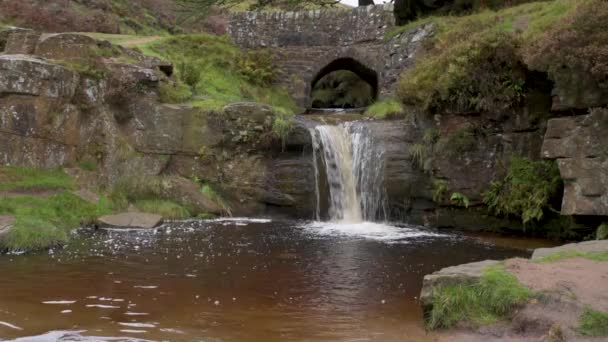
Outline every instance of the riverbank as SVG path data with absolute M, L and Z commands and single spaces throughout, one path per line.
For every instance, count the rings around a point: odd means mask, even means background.
M 502 261 L 485 261 L 446 268 L 425 277 L 421 297 L 425 312 L 426 323 L 429 328 L 436 330 L 440 341 L 485 341 L 489 340 L 504 341 L 536 340 L 545 341 L 592 341 L 605 339 L 608 334 L 608 298 L 606 294 L 608 279 L 608 240 L 599 240 L 565 245 L 560 247 L 536 249 L 530 259 L 515 258 Z

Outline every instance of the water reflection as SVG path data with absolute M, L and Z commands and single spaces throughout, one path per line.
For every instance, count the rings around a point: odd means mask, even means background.
M 339 227 L 314 223 L 235 220 L 173 222 L 153 231 L 84 231 L 65 249 L 36 255 L 2 256 L 0 262 L 3 276 L 0 280 L 0 337 L 6 339 L 45 334 L 38 340 L 122 340 L 118 336 L 131 340 L 210 341 L 395 341 L 432 340 L 424 331 L 417 299 L 423 275 L 449 265 L 484 259 L 528 255 L 527 251 L 489 245 L 468 237 L 443 234 L 411 227 L 371 226 L 364 230 L 361 226 Z M 106 338 L 81 336 L 111 336 Z

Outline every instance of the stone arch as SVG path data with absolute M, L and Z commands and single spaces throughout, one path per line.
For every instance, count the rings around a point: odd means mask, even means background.
M 356 74 L 360 77 L 372 87 L 373 96 L 376 100 L 380 94 L 381 74 L 376 66 L 373 62 L 374 58 L 367 58 L 366 54 L 361 54 L 352 48 L 346 51 L 334 51 L 330 52 L 321 58 L 317 59 L 316 64 L 318 67 L 309 75 L 306 89 L 307 99 L 307 107 L 311 107 L 312 102 L 311 93 L 314 87 L 318 81 L 329 73 L 340 70 L 347 70 Z

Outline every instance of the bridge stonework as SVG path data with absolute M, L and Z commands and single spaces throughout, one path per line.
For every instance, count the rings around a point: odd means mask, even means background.
M 229 27 L 229 32 L 234 42 L 240 47 L 250 49 L 271 48 L 274 53 L 277 66 L 282 72 L 281 82 L 287 89 L 301 107 L 308 108 L 311 104 L 310 92 L 314 84 L 320 77 L 329 72 L 342 69 L 352 70 L 368 82 L 373 71 L 377 84 L 373 85 L 377 89 L 379 98 L 388 97 L 393 93 L 399 74 L 413 63 L 413 58 L 423 39 L 432 34 L 432 26 L 425 25 L 390 38 L 386 37 L 387 32 L 394 28 L 393 8 L 391 4 L 343 9 L 332 8 L 316 10 L 292 12 L 243 12 L 232 15 Z M 355 63 L 340 63 L 340 61 L 350 61 Z

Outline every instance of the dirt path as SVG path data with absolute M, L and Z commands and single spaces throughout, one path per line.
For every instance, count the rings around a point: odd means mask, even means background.
M 144 37 L 127 40 L 124 41 L 119 44 L 125 47 L 134 47 L 138 45 L 144 44 L 160 40 L 160 39 L 165 38 L 162 36 L 152 36 L 148 37 Z

